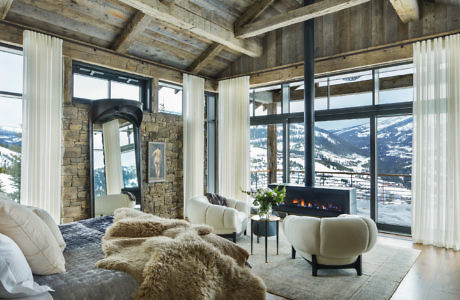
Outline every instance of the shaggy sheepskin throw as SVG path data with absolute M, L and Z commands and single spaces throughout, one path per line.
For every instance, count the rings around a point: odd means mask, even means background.
M 229 241 L 211 233 L 212 228 L 205 225 L 193 225 L 184 220 L 167 219 L 125 208 L 115 210 L 114 223 L 107 230 L 103 239 L 102 247 L 106 257 L 98 262 L 96 266 L 102 268 L 125 271 L 134 276 L 141 284 L 134 296 L 135 299 L 265 299 L 266 288 L 262 280 L 244 266 L 249 255 L 247 251 Z

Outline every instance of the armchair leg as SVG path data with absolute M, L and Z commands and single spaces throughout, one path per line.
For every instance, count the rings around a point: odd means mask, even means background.
M 355 268 L 357 272 L 357 275 L 360 276 L 362 275 L 362 257 L 363 256 L 359 255 L 355 263 Z
M 245 237 L 247 234 L 247 230 L 245 230 L 244 233 Z
M 312 255 L 312 276 L 317 276 L 318 268 L 318 264 L 317 260 L 316 255 Z
M 234 243 L 236 243 L 236 239 L 237 233 L 235 232 L 234 231 L 233 236 L 232 238 Z
M 296 255 L 296 251 L 292 245 L 291 249 L 292 247 L 292 259 L 295 259 Z

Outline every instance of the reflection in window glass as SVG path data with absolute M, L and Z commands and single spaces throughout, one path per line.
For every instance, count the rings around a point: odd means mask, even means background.
M 121 163 L 123 179 L 124 188 L 138 187 L 135 150 L 135 144 L 134 140 L 133 125 L 128 122 L 120 126 L 120 136 L 121 158 Z
M 105 168 L 105 164 L 103 146 L 103 136 L 102 131 L 93 131 L 93 139 L 94 171 L 94 185 L 95 197 L 100 197 L 106 195 L 106 185 Z
M 131 100 L 140 101 L 140 88 L 139 86 L 130 84 L 113 81 L 111 81 L 111 98 L 119 98 Z
M 133 148 L 132 150 L 126 151 L 121 153 L 121 160 L 122 168 L 123 180 L 124 188 L 138 187 L 137 177 L 136 164 L 135 152 Z
M 159 82 L 159 87 L 158 98 L 159 112 L 161 112 L 182 115 L 182 87 L 164 83 Z
M 371 91 L 364 93 L 354 94 L 335 96 L 331 96 L 330 99 L 330 109 L 334 109 L 350 107 L 364 106 L 368 105 L 372 105 L 372 92 Z
M 404 102 L 413 102 L 413 64 L 407 64 L 405 65 L 395 66 L 386 68 L 378 69 L 379 83 L 379 104 L 395 103 Z
M 255 116 L 263 116 L 275 114 L 281 114 L 281 97 L 282 99 L 281 85 L 273 85 L 275 86 L 270 86 L 258 88 L 250 90 L 250 101 L 254 103 L 255 107 Z
M 0 91 L 22 94 L 23 84 L 23 56 L 15 53 L 9 52 L 11 50 L 0 48 Z
M 107 80 L 83 75 L 79 74 L 74 74 L 73 91 L 74 95 L 73 96 L 77 98 L 94 100 L 98 99 L 102 99 L 109 98 L 108 91 L 108 85 L 109 81 Z

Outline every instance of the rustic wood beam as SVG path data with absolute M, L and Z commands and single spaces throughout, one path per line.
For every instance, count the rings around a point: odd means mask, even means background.
M 189 67 L 188 70 L 192 73 L 197 74 L 211 61 L 223 50 L 224 46 L 220 44 L 214 43 L 208 47 Z
M 215 43 L 210 46 L 189 66 L 188 70 L 193 73 L 197 74 L 211 61 L 224 49 L 223 45 Z M 259 16 L 268 6 L 274 2 L 274 0 L 262 0 L 256 2 L 253 6 L 249 7 L 242 16 L 237 19 L 234 23 L 235 28 L 239 27 L 253 20 Z
M 69 57 L 73 60 L 80 61 L 100 66 L 144 76 L 178 84 L 182 84 L 184 71 L 173 67 L 163 65 L 156 62 L 126 54 L 122 54 L 109 49 L 92 44 L 79 41 L 71 38 L 58 35 L 42 30 L 38 31 L 42 33 L 63 39 L 63 56 Z M 0 42 L 21 47 L 23 40 L 23 30 L 38 30 L 33 28 L 4 20 L 0 20 Z M 205 83 L 205 90 L 212 91 L 217 91 L 217 82 L 212 79 L 206 78 Z
M 307 20 L 319 17 L 346 9 L 355 6 L 371 1 L 369 0 L 322 0 L 322 1 L 289 11 L 283 14 L 282 14 L 242 26 L 235 32 L 235 36 L 239 38 L 247 38 L 252 37 L 284 27 L 303 22 Z
M 236 38 L 235 39 L 234 32 L 223 27 L 211 21 L 182 8 L 175 4 L 168 6 L 162 3 L 158 0 L 119 0 L 123 3 L 139 10 L 163 22 L 168 23 L 206 39 L 223 45 L 238 52 L 254 57 L 259 57 L 262 53 L 262 46 L 260 42 L 253 40 L 244 40 Z
M 112 49 L 118 52 L 124 53 L 129 50 L 129 49 L 135 41 L 136 37 L 142 33 L 147 27 L 151 21 L 151 17 L 146 15 L 138 10 L 128 23 L 122 32 L 117 38 L 113 44 Z
M 0 0 L 0 19 L 5 19 L 10 8 L 12 4 L 13 0 Z
M 406 23 L 417 20 L 420 18 L 420 13 L 419 6 L 417 0 L 389 0 L 398 15 L 403 23 Z
M 460 1 L 456 0 L 434 0 L 434 2 L 449 5 L 460 7 Z
M 242 26 L 252 21 L 262 14 L 274 1 L 275 0 L 259 0 L 261 1 L 257 1 L 250 7 L 234 22 L 234 27 L 236 32 L 241 26 Z

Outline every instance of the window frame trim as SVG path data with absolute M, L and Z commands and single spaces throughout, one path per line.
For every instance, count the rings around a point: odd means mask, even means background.
M 95 100 L 77 97 L 74 96 L 75 91 L 74 76 L 75 74 L 107 80 L 108 98 L 106 99 L 112 99 L 111 94 L 111 82 L 113 81 L 121 83 L 129 84 L 140 87 L 139 102 L 143 103 L 143 112 L 151 112 L 151 89 L 152 79 L 148 77 L 138 76 L 140 75 L 120 71 L 108 68 L 90 64 L 74 60 L 72 60 L 72 102 L 75 103 L 91 104 Z M 129 79 L 137 80 L 139 84 L 132 84 L 120 79 L 120 76 Z M 81 68 L 84 68 L 101 73 L 92 75 L 81 71 Z M 126 99 L 132 101 L 136 101 L 138 100 Z

